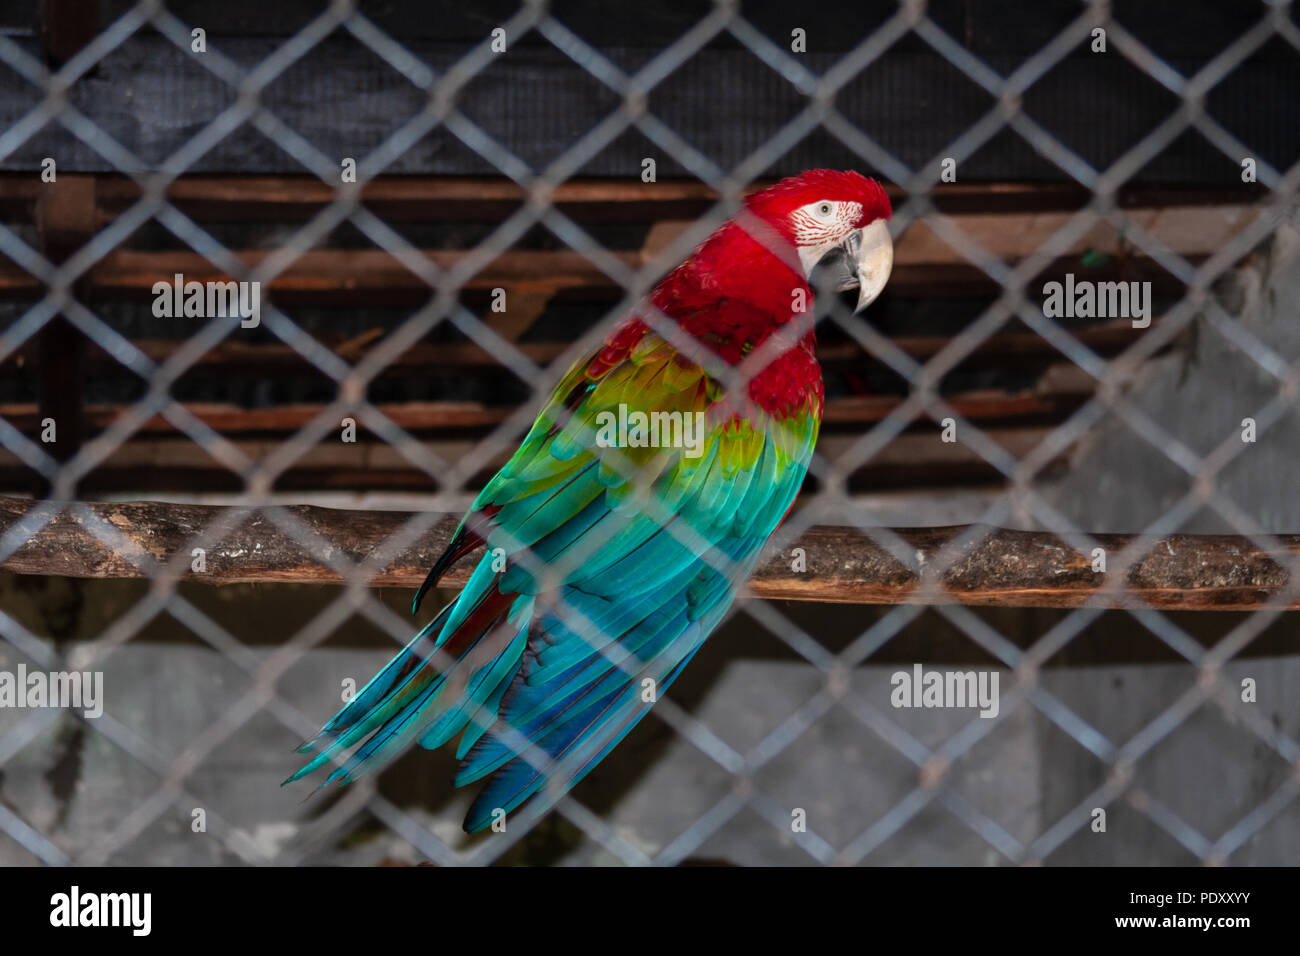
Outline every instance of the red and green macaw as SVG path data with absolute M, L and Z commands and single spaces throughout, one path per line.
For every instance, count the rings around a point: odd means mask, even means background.
M 481 830 L 535 795 L 549 804 L 584 777 L 644 716 L 719 623 L 800 489 L 818 434 L 824 398 L 822 376 L 814 354 L 812 269 L 834 259 L 839 289 L 859 287 L 858 311 L 880 294 L 892 266 L 888 199 L 879 184 L 852 171 L 811 170 L 748 196 L 739 215 L 724 224 L 659 283 L 649 298 L 655 310 L 640 309 L 564 376 L 516 453 L 483 489 L 413 602 L 413 611 L 449 565 L 480 547 L 487 548 L 467 584 L 300 752 L 313 755 L 290 781 L 337 763 L 324 782 L 343 782 L 382 766 L 414 741 L 431 750 L 459 735 L 457 786 L 488 778 L 463 824 L 468 832 Z M 635 413 L 682 413 L 661 418 L 669 447 L 651 445 Z M 777 330 L 779 347 L 760 348 Z M 726 365 L 742 377 L 727 385 Z

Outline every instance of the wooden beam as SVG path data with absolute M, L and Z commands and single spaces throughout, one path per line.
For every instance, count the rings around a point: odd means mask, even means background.
M 194 363 L 196 367 L 229 366 L 243 373 L 289 372 L 307 367 L 300 352 L 282 343 L 250 343 L 231 338 L 209 349 Z M 1036 364 L 1061 358 L 1059 349 L 1035 332 L 1011 332 L 992 335 L 974 350 L 961 367 Z M 475 343 L 436 344 L 420 342 L 387 363 L 388 370 L 424 370 L 439 366 L 500 366 L 500 358 Z M 1116 355 L 1160 325 L 1157 317 L 1148 329 L 1134 329 L 1130 320 L 1105 321 L 1068 330 L 1069 334 L 1101 356 Z M 818 340 L 817 355 L 822 364 L 870 361 L 870 356 L 853 341 L 829 341 L 824 337 Z M 912 357 L 922 361 L 935 355 L 952 340 L 947 336 L 904 336 L 890 337 L 893 344 Z M 348 361 L 357 361 L 369 345 L 383 337 L 374 329 L 348 341 L 321 334 L 318 339 Z M 517 342 L 518 350 L 536 364 L 550 364 L 568 348 L 570 342 Z M 133 344 L 153 361 L 163 362 L 185 343 L 179 339 L 138 339 Z M 96 348 L 88 355 L 88 368 L 93 371 L 121 369 L 120 363 Z M 0 363 L 30 361 L 28 347 L 20 347 Z M 575 336 L 586 333 L 588 325 L 571 329 Z
M 54 421 L 55 441 L 49 444 L 49 451 L 57 460 L 66 461 L 75 455 L 85 437 L 86 425 L 83 399 L 86 338 L 61 314 L 48 321 L 37 335 L 39 418 Z M 94 233 L 95 181 L 92 176 L 64 173 L 54 181 L 44 185 L 37 197 L 37 228 L 45 257 L 55 265 L 67 261 Z M 82 280 L 73 285 L 73 295 L 85 296 L 86 283 Z
M 417 304 L 429 300 L 434 289 L 383 250 L 328 250 L 304 251 L 262 291 L 285 303 L 312 304 L 332 307 Z M 468 290 L 489 290 L 496 287 L 522 292 L 592 289 L 621 293 L 621 285 L 574 251 L 511 250 L 487 265 L 463 285 Z M 189 282 L 232 279 L 199 254 L 186 251 L 120 250 L 104 257 L 90 272 L 91 293 L 102 299 L 143 299 L 151 296 L 155 282 L 170 282 L 177 272 Z M 894 265 L 888 294 L 902 298 L 993 297 L 1002 292 L 1000 284 L 953 252 L 941 262 L 913 262 Z M 1154 261 L 1142 256 L 1123 260 L 1122 270 L 1116 258 L 1101 266 L 1085 266 L 1082 254 L 1053 259 L 1039 273 L 1039 277 L 1059 277 L 1068 272 L 1082 273 L 1097 281 L 1148 280 L 1162 293 L 1180 293 L 1183 285 Z M 43 286 L 15 265 L 0 262 L 0 291 L 16 297 L 38 295 Z M 421 253 L 441 269 L 453 268 L 467 254 L 459 251 L 426 250 Z M 610 252 L 631 270 L 643 266 L 639 252 Z M 248 250 L 236 254 L 249 266 L 259 263 L 268 253 Z M 1208 257 L 1209 251 L 1184 256 L 1193 265 Z
M 83 405 L 85 339 L 62 314 L 47 322 L 37 334 L 40 416 L 55 423 L 55 441 L 48 446 L 55 459 L 66 462 L 78 451 L 85 432 Z M 43 183 L 36 195 L 35 222 L 44 257 L 56 265 L 68 260 L 95 232 L 97 213 L 94 176 L 65 172 L 53 182 Z M 61 67 L 93 40 L 99 29 L 99 0 L 40 0 L 39 16 L 42 47 L 47 63 L 54 68 Z M 85 282 L 77 282 L 72 292 L 79 297 L 85 293 Z
M 137 436 L 117 447 L 82 480 L 85 494 L 141 495 L 156 492 L 240 492 L 244 481 L 212 458 L 200 445 L 185 437 Z M 966 444 L 941 442 L 937 429 L 908 431 L 895 437 L 845 478 L 849 491 L 1003 485 L 1006 477 Z M 278 492 L 331 491 L 350 493 L 382 490 L 435 491 L 439 482 L 407 460 L 398 450 L 380 441 L 363 440 L 354 443 L 322 442 L 306 450 L 274 483 Z M 1051 426 L 984 427 L 985 436 L 1016 458 L 1024 458 L 1052 432 Z M 477 441 L 471 436 L 421 438 L 422 445 L 443 460 L 454 461 L 471 452 Z M 280 446 L 281 437 L 232 436 L 228 439 L 248 460 L 262 461 Z M 21 488 L 32 473 L 15 454 L 0 448 L 0 488 Z M 819 452 L 830 461 L 840 460 L 861 432 L 842 433 L 828 426 L 819 441 Z M 467 482 L 467 487 L 480 488 L 506 460 L 514 447 L 506 446 L 488 456 L 482 469 Z M 1045 469 L 1065 460 L 1066 448 Z
M 94 39 L 99 29 L 99 0 L 41 0 L 40 7 L 41 41 L 47 62 L 56 67 L 63 65 Z
M 312 216 L 337 196 L 336 189 L 311 176 L 186 176 L 177 179 L 168 189 L 167 197 L 185 213 L 204 221 L 239 221 L 252 220 L 297 221 Z M 412 176 L 386 176 L 364 184 L 360 196 L 367 207 L 387 220 L 422 222 L 453 219 L 479 221 L 502 220 L 527 199 L 525 190 L 504 177 Z M 552 194 L 552 202 L 567 214 L 584 221 L 632 221 L 665 215 L 700 214 L 716 201 L 718 195 L 702 183 L 678 180 L 646 185 L 638 180 L 577 180 L 560 184 Z M 130 178 L 105 176 L 102 213 L 109 217 L 128 207 L 142 192 Z
M 1074 366 L 1060 365 L 1060 386 L 1011 392 L 998 389 L 975 389 L 943 396 L 948 405 L 965 418 L 980 422 L 1029 417 L 1062 417 L 1079 406 L 1093 393 L 1092 380 L 1085 373 L 1071 374 Z M 182 402 L 189 411 L 221 434 L 284 433 L 298 430 L 317 417 L 325 406 L 319 403 L 297 403 L 258 408 L 215 402 Z M 513 406 L 461 401 L 416 401 L 396 403 L 377 403 L 375 407 L 403 429 L 432 430 L 451 428 L 484 428 L 501 423 L 518 410 Z M 830 425 L 868 425 L 886 418 L 905 400 L 902 396 L 881 394 L 831 398 L 826 404 L 822 422 Z M 38 430 L 42 409 L 29 403 L 0 404 L 0 416 L 18 429 L 31 433 Z M 104 429 L 130 408 L 128 404 L 96 404 L 85 406 L 85 420 L 91 428 Z M 161 414 L 146 421 L 135 432 L 143 434 L 176 434 L 176 427 Z
M 917 575 L 860 529 L 816 526 L 794 544 L 806 551 L 807 570 L 794 572 L 787 554 L 770 554 L 747 585 L 751 594 L 766 598 L 853 604 L 958 603 L 973 605 L 1070 608 L 1082 605 L 1113 583 L 1107 574 L 1092 571 L 1092 560 L 1052 534 L 989 528 L 977 544 L 962 547 L 943 577 L 938 596 L 919 595 Z M 46 524 L 0 566 L 15 573 L 97 578 L 132 578 L 146 575 L 127 558 L 131 554 L 164 562 L 183 552 L 186 579 L 216 584 L 259 582 L 339 583 L 340 578 L 317 555 L 262 514 L 247 519 L 221 541 L 208 543 L 205 572 L 190 571 L 189 555 L 195 538 L 228 508 L 148 502 L 85 504 L 96 516 L 111 525 L 129 543 L 126 549 L 107 547 L 77 518 L 65 512 Z M 1300 599 L 1284 593 L 1300 555 L 1300 535 L 1282 535 L 1276 550 L 1262 551 L 1246 538 L 1229 535 L 1178 535 L 1138 543 L 1144 556 L 1130 569 L 1121 591 L 1097 599 L 1107 606 L 1152 606 L 1165 609 L 1237 611 L 1279 606 L 1300 609 Z M 400 512 L 345 511 L 306 506 L 287 508 L 337 554 L 355 562 L 372 553 L 414 516 Z M 445 516 L 369 580 L 371 586 L 417 587 L 455 529 L 457 516 Z M 970 530 L 967 526 L 894 530 L 925 567 L 948 562 L 953 543 Z M 8 530 L 36 505 L 25 499 L 0 498 L 0 534 Z M 1113 561 L 1135 541 L 1131 535 L 1094 535 Z M 466 559 L 450 571 L 443 583 L 457 587 L 466 581 L 472 562 Z
M 261 290 L 286 300 L 334 305 L 344 302 L 400 302 L 425 301 L 435 290 L 386 251 L 325 249 L 305 251 Z M 505 287 L 509 292 L 530 293 L 544 291 L 552 294 L 566 288 L 611 287 L 617 284 L 581 255 L 571 251 L 511 250 L 489 263 L 466 283 L 465 288 L 479 290 Z M 95 294 L 107 298 L 143 298 L 151 296 L 155 282 L 172 282 L 174 274 L 182 274 L 186 282 L 232 279 L 200 254 L 187 251 L 118 250 L 103 258 L 90 272 Z M 431 249 L 422 253 L 439 270 L 452 269 L 471 253 Z M 236 254 L 248 267 L 255 267 L 271 252 L 245 251 Z M 612 253 L 631 269 L 640 265 L 635 253 Z
M 177 179 L 168 189 L 168 198 L 189 215 L 207 221 L 300 220 L 311 216 L 336 196 L 335 189 L 311 175 L 222 175 L 188 174 Z M 527 197 L 524 189 L 502 177 L 421 176 L 382 176 L 362 186 L 361 200 L 375 212 L 395 221 L 427 221 L 444 217 L 491 221 L 519 206 Z M 586 221 L 652 220 L 699 215 L 719 200 L 719 194 L 701 181 L 665 180 L 650 185 L 634 179 L 576 179 L 557 185 L 551 200 L 567 214 Z M 975 182 L 936 185 L 930 195 L 937 208 L 946 213 L 1003 213 L 1077 210 L 1090 201 L 1091 193 L 1080 185 L 1067 183 Z M 1241 184 L 1222 187 L 1157 186 L 1137 184 L 1124 186 L 1116 197 L 1121 208 L 1180 205 L 1197 206 L 1253 202 L 1258 194 Z M 141 190 L 129 177 L 101 174 L 101 213 L 111 217 L 140 197 Z M 887 184 L 886 190 L 895 205 L 907 199 L 900 188 Z M 5 192 L 4 177 L 0 177 L 0 196 Z M 771 183 L 759 181 L 753 190 Z

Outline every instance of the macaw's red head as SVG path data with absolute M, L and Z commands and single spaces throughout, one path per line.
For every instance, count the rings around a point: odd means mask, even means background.
M 856 310 L 861 311 L 881 293 L 892 268 L 893 250 L 887 223 L 892 208 L 880 184 L 853 171 L 816 169 L 785 179 L 746 198 L 744 207 L 659 284 L 653 296 L 655 305 L 695 331 L 697 325 L 715 337 L 722 335 L 751 346 L 796 314 L 811 312 L 813 269 L 819 267 L 818 285 L 824 274 L 837 290 L 860 289 Z M 754 316 L 732 331 L 735 308 L 717 321 L 709 304 L 723 301 L 747 305 Z
M 816 169 L 795 176 L 747 196 L 743 208 L 662 279 L 650 296 L 652 304 L 710 349 L 733 364 L 759 346 L 775 330 L 796 319 L 802 343 L 811 349 L 813 303 L 812 274 L 818 268 L 818 286 L 824 276 L 836 290 L 859 289 L 856 311 L 861 311 L 881 293 L 889 277 L 894 257 L 887 221 L 892 213 L 889 201 L 880 184 L 855 172 Z M 603 370 L 620 360 L 646 331 L 646 324 L 637 315 L 611 337 L 595 364 Z
M 791 177 L 746 198 L 746 210 L 777 233 L 785 248 L 794 250 L 803 279 L 808 280 L 816 266 L 830 267 L 835 289 L 860 289 L 855 311 L 861 311 L 879 295 L 889 278 L 893 261 L 893 249 L 887 223 L 892 211 L 887 195 L 879 183 L 856 172 L 816 169 Z M 738 224 L 745 228 L 747 216 L 738 216 Z M 772 250 L 780 259 L 782 250 Z

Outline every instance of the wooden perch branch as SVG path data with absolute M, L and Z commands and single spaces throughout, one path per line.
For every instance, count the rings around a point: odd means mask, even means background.
M 1300 559 L 1300 535 L 1280 535 L 1278 552 L 1263 552 L 1245 537 L 1226 535 L 1176 535 L 1144 544 L 1144 556 L 1129 570 L 1125 592 L 1107 599 L 1114 606 L 1144 603 L 1166 609 L 1247 610 L 1265 607 L 1300 607 L 1294 595 L 1284 602 L 1290 567 Z M 943 576 L 946 595 L 956 604 L 1067 608 L 1081 605 L 1106 582 L 1106 575 L 1092 571 L 1092 560 L 1050 533 L 989 529 L 988 535 L 965 551 Z M 897 604 L 933 600 L 917 593 L 917 576 L 866 533 L 854 528 L 813 527 L 791 546 L 805 549 L 806 570 L 793 571 L 791 553 L 770 555 L 747 585 L 760 597 L 834 603 Z M 340 579 L 318 552 L 298 542 L 264 514 L 254 514 L 218 542 L 207 543 L 204 572 L 187 571 L 184 578 L 214 584 L 258 582 L 338 583 Z M 99 578 L 144 577 L 137 565 L 99 540 L 75 514 L 66 511 L 46 524 L 0 566 L 17 573 Z M 152 502 L 85 504 L 118 532 L 131 548 L 162 562 L 184 549 L 187 568 L 196 537 L 230 508 Z M 328 544 L 334 554 L 355 563 L 371 553 L 413 516 L 405 512 L 337 510 L 310 506 L 291 506 L 286 509 Z M 446 515 L 372 578 L 372 585 L 417 587 L 455 529 L 457 518 Z M 948 559 L 944 547 L 969 529 L 960 527 L 893 530 L 929 565 Z M 38 504 L 28 499 L 0 498 L 0 536 Z M 1094 535 L 1112 563 L 1133 540 L 1133 535 Z M 472 561 L 466 558 L 444 578 L 443 584 L 457 587 L 465 582 Z

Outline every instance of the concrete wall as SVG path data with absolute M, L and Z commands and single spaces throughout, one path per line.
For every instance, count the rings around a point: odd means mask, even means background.
M 285 705 L 273 714 L 250 704 L 247 672 L 164 613 L 103 663 L 106 714 L 96 724 L 65 714 L 37 714 L 39 732 L 14 753 L 12 731 L 32 728 L 30 711 L 0 710 L 0 802 L 73 858 L 95 857 L 106 840 L 118 848 L 108 862 L 160 865 L 272 861 L 359 864 L 423 859 L 417 850 L 359 806 L 366 790 L 304 800 L 312 785 L 278 786 L 296 765 L 292 747 L 337 707 L 343 679 L 363 681 L 388 659 L 391 640 L 367 625 L 351 623 L 296 661 L 278 683 Z M 974 721 L 988 731 L 949 770 L 948 788 L 1020 844 L 1029 844 L 1061 820 L 1087 817 L 1086 795 L 1105 780 L 1104 764 L 1031 706 L 1004 706 L 998 719 L 986 723 L 968 710 L 897 710 L 890 705 L 890 675 L 922 660 L 926 668 L 985 669 L 990 659 L 935 612 L 928 610 L 851 675 L 852 692 L 926 747 L 935 748 Z M 811 863 L 784 823 L 795 806 L 806 810 L 809 830 L 838 851 L 878 822 L 918 786 L 917 768 L 842 705 L 834 705 L 753 776 L 753 787 L 771 801 L 779 826 L 744 808 L 689 855 L 691 859 L 749 864 Z M 1245 658 L 1226 669 L 1228 681 L 1257 680 L 1257 703 L 1232 702 L 1226 715 L 1212 702 L 1192 715 L 1137 764 L 1136 786 L 1213 841 L 1274 795 L 1289 778 L 1287 764 L 1233 717 L 1248 707 L 1283 734 L 1300 739 L 1300 709 L 1295 704 L 1300 658 L 1275 655 Z M 576 790 L 578 799 L 634 846 L 656 854 L 733 791 L 731 775 L 652 715 Z M 748 754 L 826 686 L 822 676 L 742 614 L 712 639 L 669 695 L 730 748 Z M 1128 615 L 1105 614 L 1042 673 L 1040 685 L 1117 746 L 1124 744 L 1194 684 L 1194 668 L 1174 662 Z M 83 660 L 87 641 L 143 596 L 136 582 L 75 582 L 0 578 L 0 605 L 35 632 L 61 621 L 63 652 Z M 247 666 L 256 667 L 339 592 L 306 586 L 213 588 L 185 584 L 181 594 L 246 645 Z M 458 829 L 470 794 L 451 790 L 452 755 L 416 749 L 378 778 L 378 791 L 430 832 L 459 850 L 479 845 Z M 922 807 L 865 858 L 870 864 L 999 864 L 1010 859 L 950 812 L 942 798 Z M 1105 834 L 1083 827 L 1045 859 L 1051 865 L 1194 863 L 1194 855 L 1126 801 L 1111 805 Z M 507 855 L 509 863 L 613 863 L 617 857 L 554 815 Z M 132 740 L 162 768 L 207 740 L 210 745 L 162 814 L 126 842 L 114 835 L 153 799 L 162 778 L 111 740 Z M 1299 802 L 1287 806 L 1228 858 L 1232 864 L 1300 864 Z M 885 612 L 871 608 L 776 605 L 831 650 L 840 650 Z M 981 611 L 988 623 L 1023 644 L 1060 619 L 1058 612 Z M 1188 615 L 1180 621 L 1207 643 L 1239 619 L 1239 615 Z M 32 862 L 30 853 L 0 835 L 0 864 Z M 231 709 L 247 716 L 218 742 L 208 738 Z M 1264 648 L 1287 645 L 1288 620 L 1264 636 Z M 11 646 L 0 646 L 0 670 L 13 670 L 21 658 Z M 206 809 L 208 833 L 191 832 L 191 810 Z M 1009 699 L 1013 680 L 1003 668 L 999 688 Z M 396 608 L 406 595 L 395 591 L 382 594 Z

